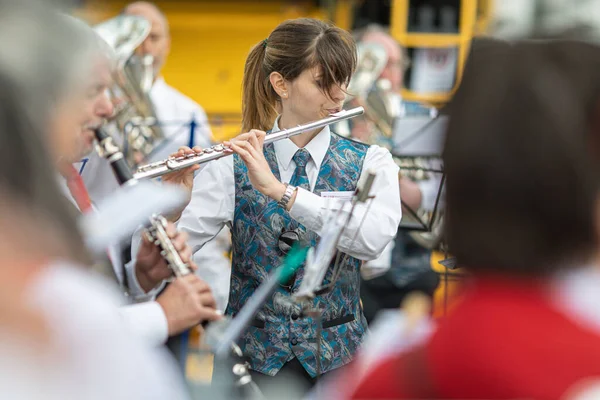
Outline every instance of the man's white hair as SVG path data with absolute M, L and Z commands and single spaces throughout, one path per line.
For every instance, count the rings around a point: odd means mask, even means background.
M 109 63 L 111 70 L 114 68 L 116 60 L 116 54 L 112 48 L 94 29 L 81 19 L 68 15 L 61 15 L 61 19 L 65 20 L 65 24 L 78 36 L 78 41 L 73 48 L 75 52 L 71 67 L 71 78 L 70 85 L 79 85 L 90 80 L 94 63 L 101 59 Z
M 69 95 L 69 91 L 89 73 L 91 64 L 92 56 L 100 54 L 111 60 L 115 60 L 111 47 L 98 36 L 90 26 L 81 20 L 62 13 L 58 10 L 47 7 L 46 2 L 39 0 L 0 0 L 0 71 L 10 76 L 18 82 L 23 89 L 23 95 L 30 96 L 33 109 L 39 106 L 39 112 L 48 112 L 49 107 Z
M 71 26 L 72 29 L 79 34 L 82 46 L 82 58 L 101 55 L 112 63 L 114 63 L 116 59 L 116 54 L 113 48 L 95 31 L 93 27 L 92 27 L 82 20 L 70 15 L 63 15 L 63 16 Z

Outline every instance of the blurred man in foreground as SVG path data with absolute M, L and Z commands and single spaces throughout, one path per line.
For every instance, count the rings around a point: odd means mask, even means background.
M 164 141 L 158 144 L 149 156 L 140 162 L 143 164 L 163 160 L 183 146 L 191 146 L 209 147 L 211 143 L 211 132 L 206 115 L 202 107 L 167 83 L 162 75 L 162 70 L 170 53 L 171 41 L 169 23 L 163 12 L 153 3 L 142 1 L 129 4 L 123 11 L 123 15 L 142 17 L 151 23 L 151 31 L 135 52 L 140 56 L 150 55 L 153 59 L 154 80 L 149 95 L 154 107 L 158 121 L 165 136 Z M 227 255 L 230 248 L 230 231 L 226 227 L 216 238 L 194 254 L 193 259 L 201 267 L 196 270 L 196 274 L 210 285 L 220 310 L 225 310 L 229 293 L 230 261 Z M 81 173 L 93 203 L 98 203 L 114 192 L 118 186 L 108 163 L 93 152 L 89 154 L 83 153 L 82 158 L 88 159 Z M 193 119 L 195 126 L 194 134 L 190 130 L 190 123 Z
M 108 276 L 112 275 L 118 283 L 137 303 L 124 308 L 123 313 L 125 320 L 133 331 L 155 344 L 163 344 L 169 336 L 180 333 L 204 320 L 218 319 L 219 315 L 215 311 L 215 304 L 209 286 L 195 275 L 191 275 L 175 280 L 153 301 L 159 290 L 158 284 L 172 275 L 157 246 L 144 237 L 134 262 L 125 267 L 119 257 L 119 251 L 112 252 Z M 82 91 L 74 94 L 74 101 L 64 106 L 65 112 L 56 119 L 55 138 L 70 134 L 70 150 L 62 150 L 59 168 L 64 178 L 65 192 L 82 213 L 92 212 L 92 205 L 79 175 L 72 164 L 91 151 L 95 139 L 94 130 L 102 125 L 112 113 L 112 105 L 105 92 L 111 83 L 111 64 L 113 60 L 111 50 L 93 30 L 80 21 L 73 20 L 82 39 L 87 41 L 86 51 L 82 56 L 82 67 L 80 73 Z M 191 248 L 186 244 L 187 234 L 179 233 L 171 223 L 168 230 L 174 245 L 184 262 L 191 262 Z
M 53 170 L 59 155 L 73 148 L 69 130 L 55 136 L 55 128 L 68 126 L 73 116 L 67 111 L 81 93 L 81 56 L 87 47 L 75 30 L 62 16 L 34 1 L 24 0 L 17 2 L 1 0 L 0 5 L 0 177 L 0 228 L 2 235 L 0 254 L 0 288 L 3 298 L 1 311 L 0 384 L 5 398 L 47 399 L 166 398 L 186 398 L 184 387 L 167 355 L 131 334 L 123 324 L 119 310 L 122 299 L 108 282 L 86 270 L 90 261 L 74 217 L 59 190 Z

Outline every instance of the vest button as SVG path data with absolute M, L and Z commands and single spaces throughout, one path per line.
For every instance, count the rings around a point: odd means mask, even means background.
M 296 320 L 300 317 L 299 316 L 297 313 L 293 313 L 291 317 L 293 321 L 294 319 L 294 321 Z
M 294 337 L 291 341 L 291 344 L 295 346 L 296 345 L 298 344 L 298 340 L 295 338 Z

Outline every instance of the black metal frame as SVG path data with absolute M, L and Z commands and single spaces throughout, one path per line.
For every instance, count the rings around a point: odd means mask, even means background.
M 418 216 L 417 211 L 413 209 L 402 200 L 401 203 L 405 210 L 417 221 L 416 223 L 408 222 L 401 222 L 398 229 L 423 232 L 432 232 L 433 222 L 438 214 L 439 206 L 443 189 L 445 183 L 446 175 L 443 169 L 441 170 L 433 168 L 426 168 L 410 167 L 404 168 L 400 167 L 400 170 L 417 171 L 436 173 L 442 174 L 430 220 L 426 222 Z M 393 155 L 394 158 L 420 158 L 431 157 L 431 155 L 423 155 L 421 156 L 417 155 L 405 156 Z

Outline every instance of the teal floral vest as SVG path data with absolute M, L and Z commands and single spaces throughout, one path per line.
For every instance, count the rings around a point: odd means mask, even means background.
M 313 308 L 323 310 L 321 344 L 317 352 L 317 323 L 312 317 L 300 315 L 300 307 L 285 301 L 293 291 L 298 289 L 304 273 L 303 266 L 298 270 L 290 288 L 281 286 L 263 307 L 239 343 L 245 355 L 249 357 L 252 369 L 271 376 L 275 375 L 285 363 L 296 357 L 311 376 L 331 371 L 351 361 L 366 331 L 366 323 L 361 310 L 359 292 L 361 261 L 345 254 L 342 258 L 341 274 L 331 291 L 314 299 Z M 246 167 L 240 157 L 234 154 L 235 196 L 235 210 L 232 231 L 232 261 L 231 286 L 227 314 L 235 316 L 258 287 L 268 276 L 273 269 L 281 265 L 284 255 L 278 246 L 280 233 L 294 229 L 299 234 L 301 242 L 308 246 L 316 246 L 319 240 L 318 236 L 298 223 L 276 202 L 254 189 L 248 177 Z M 369 146 L 332 134 L 329 148 L 321 165 L 314 191 L 318 195 L 326 191 L 355 191 Z M 264 154 L 275 176 L 280 179 L 279 169 L 273 145 L 265 145 Z M 331 267 L 325 278 L 326 283 L 331 280 Z M 320 354 L 320 364 L 317 368 L 316 354 Z

